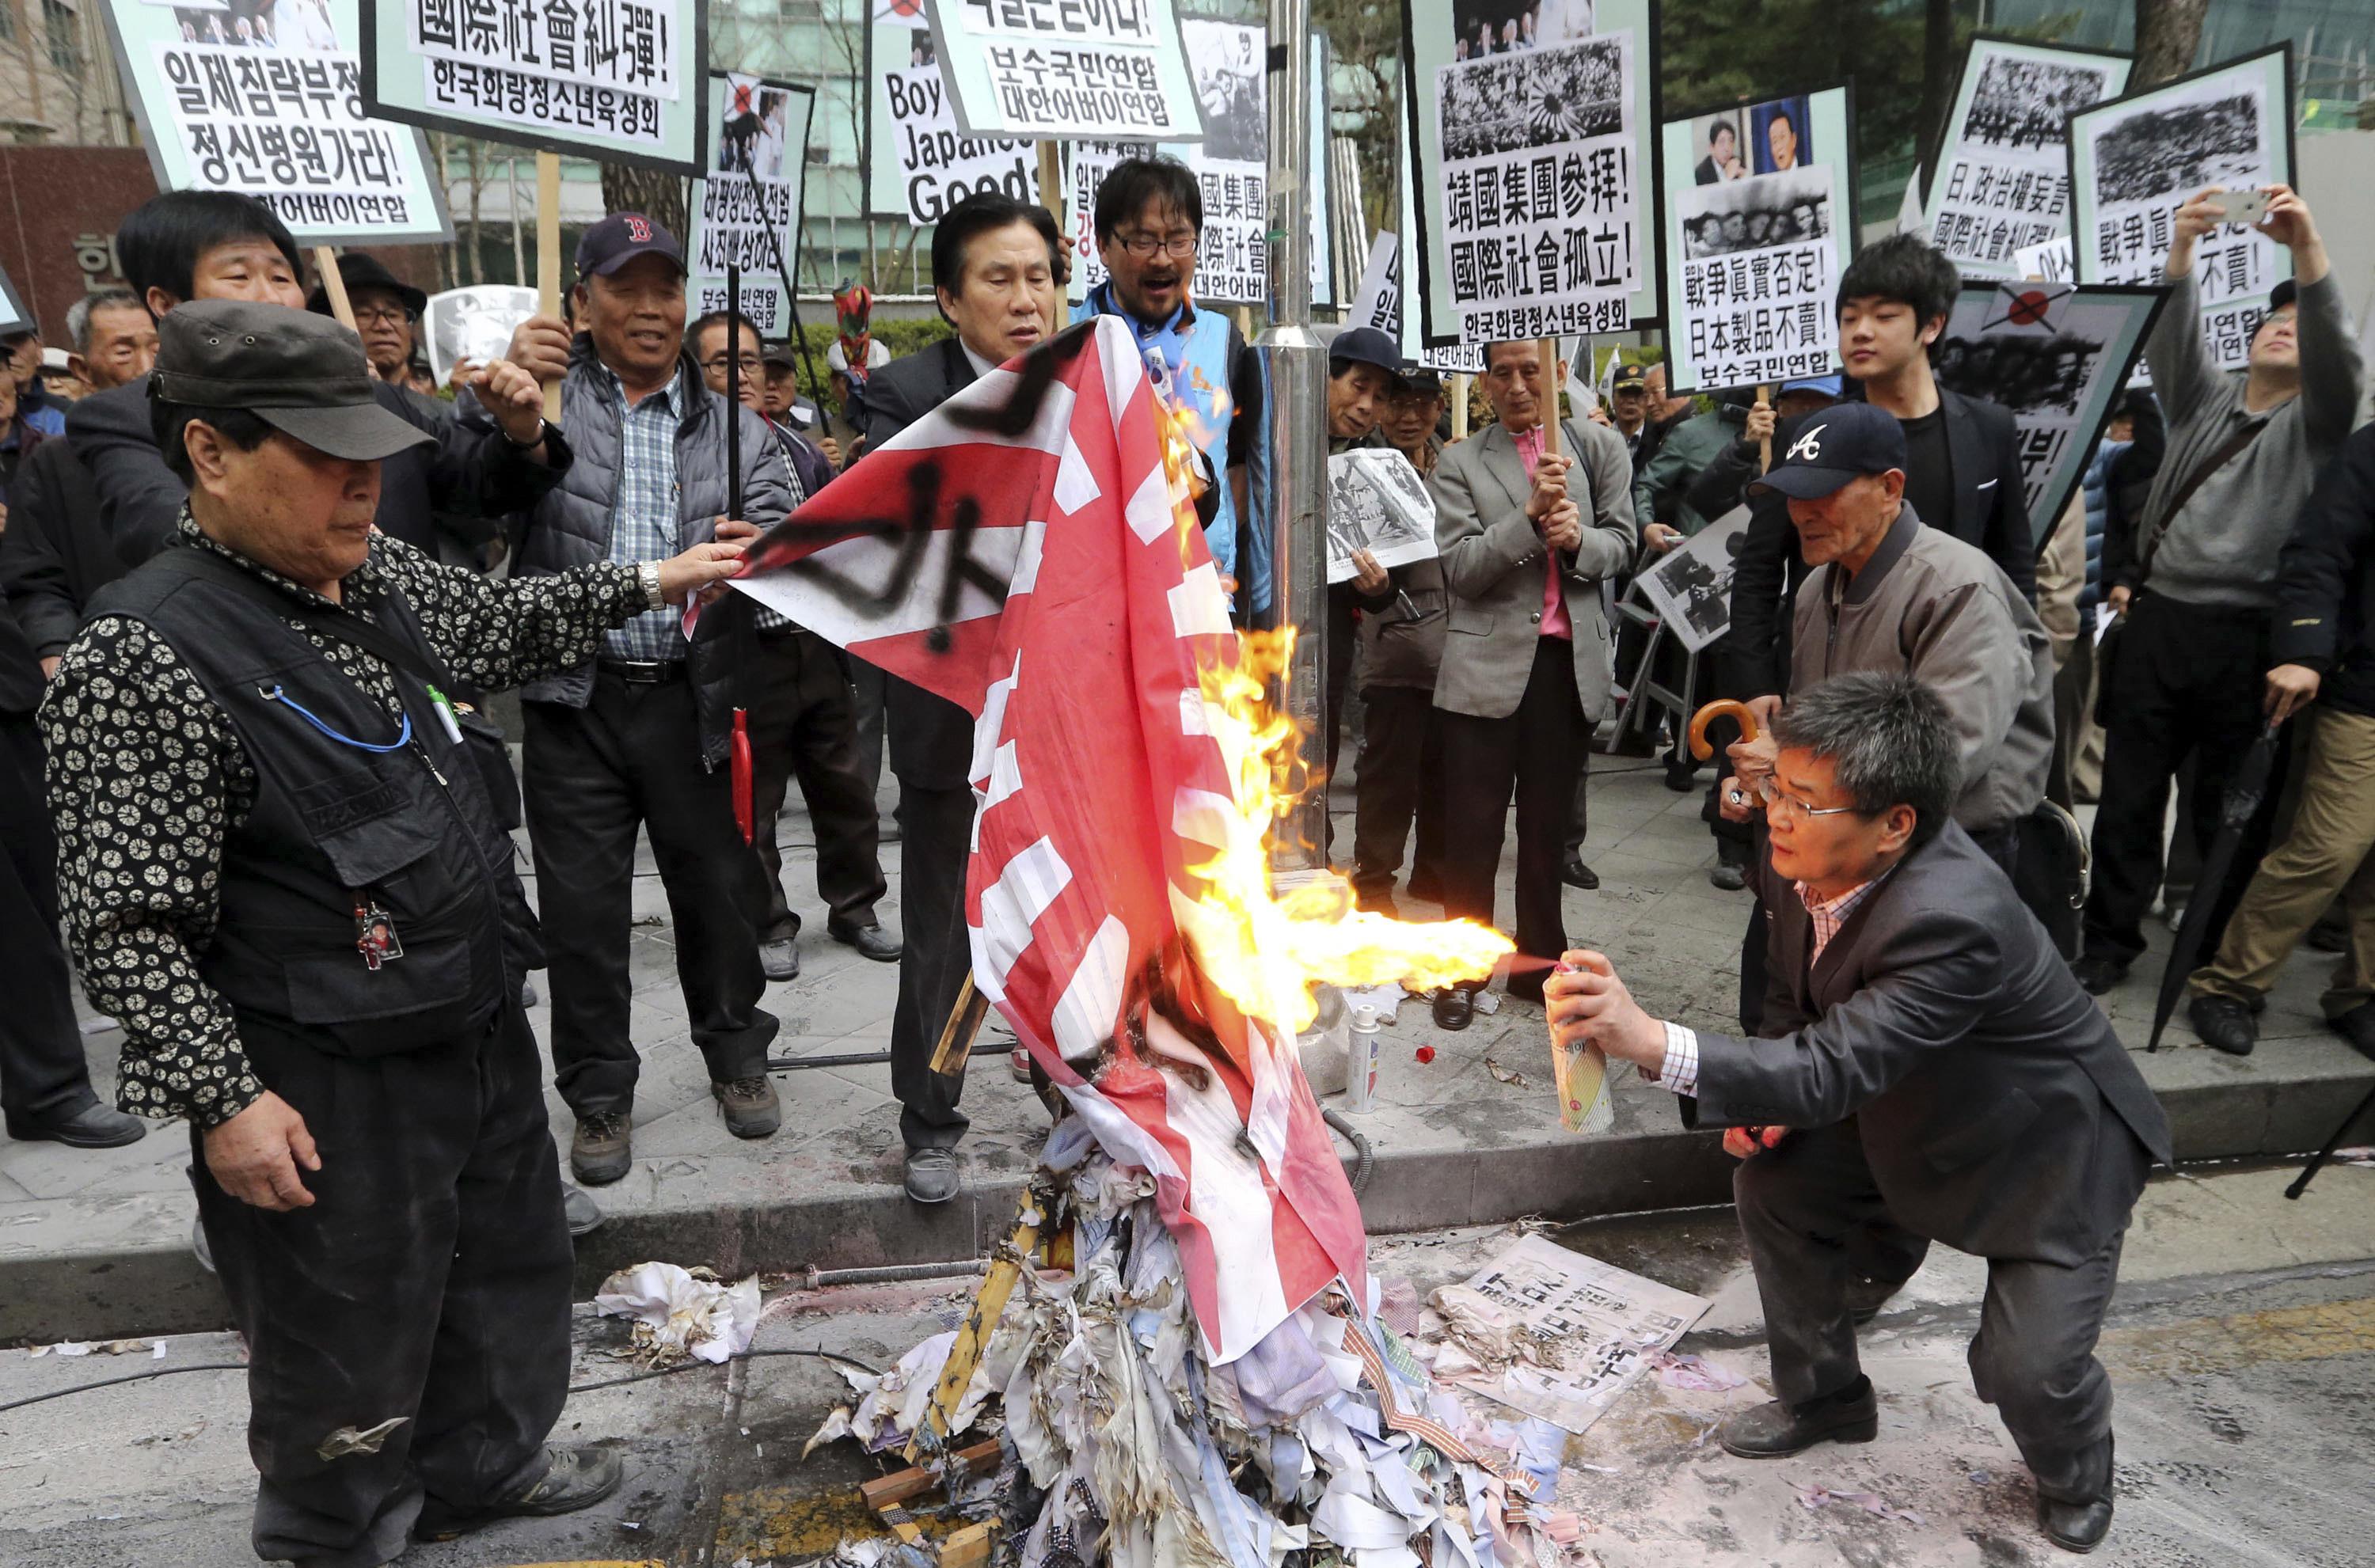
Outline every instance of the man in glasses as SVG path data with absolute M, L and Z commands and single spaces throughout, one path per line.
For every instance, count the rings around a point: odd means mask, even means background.
M 1762 1040 L 1696 1032 L 1644 1013 L 1603 955 L 1572 951 L 1545 984 L 1550 1030 L 1561 1048 L 1589 1043 L 1680 1096 L 1690 1126 L 1721 1127 L 1736 1158 L 1735 1201 L 1766 1322 L 1775 1401 L 1735 1413 L 1718 1432 L 1723 1448 L 1743 1458 L 1781 1458 L 1825 1442 L 1866 1443 L 1879 1435 L 1878 1401 L 1858 1359 L 1851 1267 L 1866 1232 L 1885 1226 L 1925 1246 L 1933 1239 L 1986 1260 L 1989 1279 L 1968 1358 L 1979 1397 L 1994 1405 L 2036 1479 L 2039 1528 L 2060 1548 L 2088 1552 L 2107 1536 L 2112 1517 L 2111 1388 L 2093 1351 L 2114 1286 L 2125 1232 L 2150 1163 L 2171 1159 L 2167 1119 L 2124 1048 L 1986 853 L 1959 827 L 1965 726 L 1944 694 L 1904 673 L 1861 672 L 1798 690 L 1775 723 L 1778 753 L 1758 782 L 1771 831 L 1762 892 L 1772 911 Z
M 428 299 L 424 291 L 397 278 L 373 256 L 358 253 L 339 256 L 337 265 L 373 377 L 431 401 L 438 391 L 431 377 L 417 364 L 419 324 Z M 307 308 L 318 314 L 334 314 L 326 289 L 318 283 L 307 298 Z
M 1190 293 L 1204 209 L 1197 179 L 1183 163 L 1169 158 L 1139 158 L 1117 163 L 1097 190 L 1093 216 L 1099 255 L 1108 276 L 1072 313 L 1075 321 L 1098 313 L 1117 315 L 1130 324 L 1158 385 L 1189 422 L 1190 432 L 1218 479 L 1218 505 L 1206 527 L 1207 542 L 1221 572 L 1244 590 L 1236 602 L 1241 614 L 1266 610 L 1270 603 L 1270 541 L 1252 511 L 1248 479 L 1263 434 L 1263 383 L 1258 360 L 1225 313 L 1196 305 Z

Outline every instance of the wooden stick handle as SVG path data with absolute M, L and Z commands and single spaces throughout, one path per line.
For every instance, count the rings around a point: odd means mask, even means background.
M 316 269 L 336 319 L 350 330 L 357 330 L 356 321 L 334 248 L 328 245 L 318 245 L 313 248 Z
M 558 153 L 539 151 L 537 156 L 538 220 L 537 285 L 538 314 L 556 319 L 561 315 L 561 168 Z M 557 424 L 561 417 L 561 382 L 555 380 L 545 388 L 545 419 Z
M 1760 439 L 1760 474 L 1769 472 L 1772 466 L 1772 442 L 1769 434 Z M 1768 409 L 1771 406 L 1772 387 L 1768 384 L 1760 384 L 1757 389 L 1757 400 L 1755 406 L 1758 409 Z
M 1543 441 L 1542 451 L 1546 455 L 1558 455 L 1561 450 L 1561 421 L 1559 414 L 1560 383 L 1557 374 L 1558 354 L 1557 340 L 1552 336 L 1538 339 L 1538 350 L 1546 402 L 1542 420 Z
M 968 973 L 936 1046 L 930 1066 L 934 1072 L 951 1078 L 963 1078 L 967 1070 L 974 1040 L 986 1015 L 987 1000 L 977 992 L 972 974 Z
M 1471 376 L 1466 373 L 1455 373 L 1452 378 L 1452 442 L 1466 440 L 1470 432 L 1470 407 Z

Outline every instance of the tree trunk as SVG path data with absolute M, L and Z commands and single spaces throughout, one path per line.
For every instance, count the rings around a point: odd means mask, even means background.
M 606 213 L 636 212 L 652 218 L 684 243 L 687 231 L 687 200 L 684 181 L 678 175 L 640 167 L 605 161 L 601 167 L 601 185 Z
M 1952 111 L 1951 96 L 1955 89 L 1955 0 L 1926 0 L 1923 43 L 1923 73 L 1920 112 L 1917 124 L 1916 157 L 1928 157 Z
M 2209 0 L 2135 0 L 2135 63 L 2129 87 L 2130 92 L 2157 85 L 2190 71 L 2201 41 Z
M 466 140 L 469 189 L 467 232 L 465 253 L 467 282 L 474 286 L 482 283 L 481 245 L 482 234 L 481 209 L 484 181 L 485 144 L 476 137 Z

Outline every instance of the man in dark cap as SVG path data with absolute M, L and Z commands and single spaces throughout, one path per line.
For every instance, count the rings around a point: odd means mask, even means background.
M 99 595 L 42 706 L 71 946 L 93 1003 L 124 1028 L 119 1103 L 192 1123 L 193 1180 L 213 1258 L 251 1356 L 249 1444 L 261 1475 L 253 1540 L 259 1556 L 325 1568 L 374 1568 L 399 1556 L 411 1537 L 447 1537 L 502 1517 L 568 1512 L 616 1490 L 615 1455 L 545 1444 L 566 1393 L 572 1259 L 536 1049 L 502 937 L 509 854 L 451 690 L 505 688 L 583 663 L 610 628 L 730 576 L 739 548 L 705 542 L 658 562 L 589 562 L 566 574 L 486 582 L 373 529 L 384 461 L 432 439 L 379 402 L 357 336 L 334 322 L 277 305 L 201 301 L 166 316 L 153 385 L 158 442 L 190 492 L 171 545 Z M 534 379 L 499 360 L 477 372 L 476 396 L 504 419 L 541 407 Z
M 337 265 L 357 328 L 375 378 L 435 403 L 435 383 L 417 363 L 419 326 L 428 300 L 424 291 L 396 277 L 379 259 L 360 252 L 340 255 Z M 325 315 L 335 313 L 325 287 L 318 281 L 307 299 L 307 309 Z

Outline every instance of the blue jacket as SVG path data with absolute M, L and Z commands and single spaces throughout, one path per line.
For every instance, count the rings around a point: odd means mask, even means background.
M 2086 578 L 2078 606 L 2083 618 L 2090 615 L 2102 597 L 2102 563 L 2109 501 L 2109 471 L 2112 464 L 2133 444 L 2130 442 L 2115 442 L 2106 439 L 2098 446 L 2084 475 L 2083 489 L 2086 517 Z

